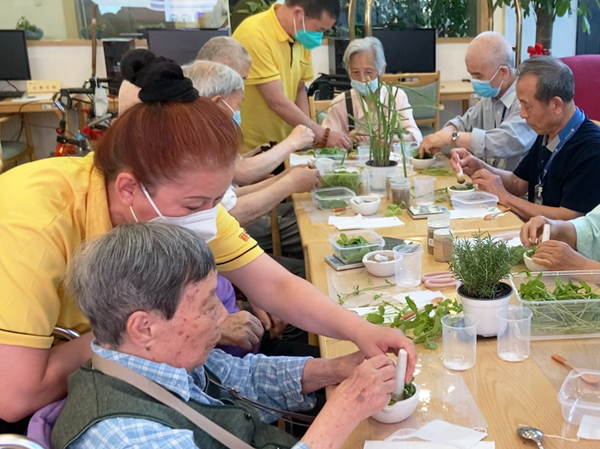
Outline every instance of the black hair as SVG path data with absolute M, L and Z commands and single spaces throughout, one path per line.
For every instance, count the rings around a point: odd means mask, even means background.
M 568 103 L 573 100 L 575 91 L 575 82 L 573 74 L 570 68 L 562 61 L 554 57 L 538 55 L 524 61 L 519 68 L 519 76 L 534 75 L 537 79 L 535 98 L 539 101 L 545 104 L 549 104 L 553 97 L 559 97 L 563 102 Z
M 306 18 L 319 19 L 322 17 L 323 12 L 327 12 L 329 16 L 337 21 L 340 14 L 340 4 L 339 0 L 285 0 L 285 4 L 290 7 L 299 6 L 303 8 Z

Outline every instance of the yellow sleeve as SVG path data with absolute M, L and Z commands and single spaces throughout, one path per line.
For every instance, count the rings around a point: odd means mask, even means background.
M 314 70 L 312 62 L 312 52 L 304 48 L 304 56 L 301 61 L 301 65 L 303 70 L 301 80 L 306 83 L 311 82 L 314 77 Z
M 53 340 L 51 335 L 61 312 L 61 303 L 57 291 L 61 279 L 66 269 L 65 245 L 52 229 L 29 224 L 27 220 L 3 222 L 0 228 L 0 240 L 2 247 L 0 254 L 0 344 L 16 345 L 43 349 L 51 347 Z
M 281 79 L 281 75 L 276 63 L 272 49 L 262 34 L 258 32 L 251 33 L 234 33 L 233 37 L 241 43 L 248 52 L 251 58 L 252 62 L 248 77 L 245 81 L 245 85 L 257 85 Z
M 208 243 L 208 244 L 214 255 L 219 272 L 231 271 L 242 267 L 253 261 L 264 252 L 258 245 L 258 244 L 220 204 L 217 215 L 217 237 Z

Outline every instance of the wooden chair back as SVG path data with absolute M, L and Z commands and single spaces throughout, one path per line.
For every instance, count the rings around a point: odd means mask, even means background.
M 321 125 L 324 119 L 320 120 L 319 114 L 322 113 L 327 114 L 327 111 L 331 104 L 331 100 L 315 100 L 313 96 L 309 96 L 309 110 L 310 118 Z

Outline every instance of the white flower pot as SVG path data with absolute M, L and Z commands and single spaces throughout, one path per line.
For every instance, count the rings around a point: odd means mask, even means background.
M 507 294 L 495 299 L 484 299 L 474 298 L 467 296 L 461 291 L 462 287 L 459 287 L 457 292 L 461 300 L 463 307 L 463 311 L 465 315 L 472 315 L 478 319 L 477 334 L 484 337 L 491 337 L 497 335 L 498 328 L 496 312 L 508 306 L 513 290 L 508 284 L 502 283 L 506 288 L 511 290 Z
M 397 166 L 395 162 L 391 165 L 386 167 L 378 167 L 370 165 L 371 161 L 368 161 L 366 167 L 369 177 L 369 183 L 370 193 L 385 196 L 386 194 L 386 179 L 388 175 L 396 172 Z

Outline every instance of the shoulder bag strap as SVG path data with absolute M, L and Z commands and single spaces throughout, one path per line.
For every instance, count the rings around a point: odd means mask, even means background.
M 226 430 L 216 424 L 195 410 L 161 386 L 147 378 L 115 362 L 103 358 L 93 353 L 92 358 L 93 368 L 99 370 L 105 374 L 126 382 L 142 391 L 151 397 L 175 410 L 184 416 L 209 435 L 228 448 L 237 449 L 254 449 L 254 448 Z
M 347 90 L 345 94 L 346 107 L 348 115 L 348 120 L 349 130 L 351 131 L 355 129 L 354 114 L 352 97 L 351 92 L 351 90 Z

